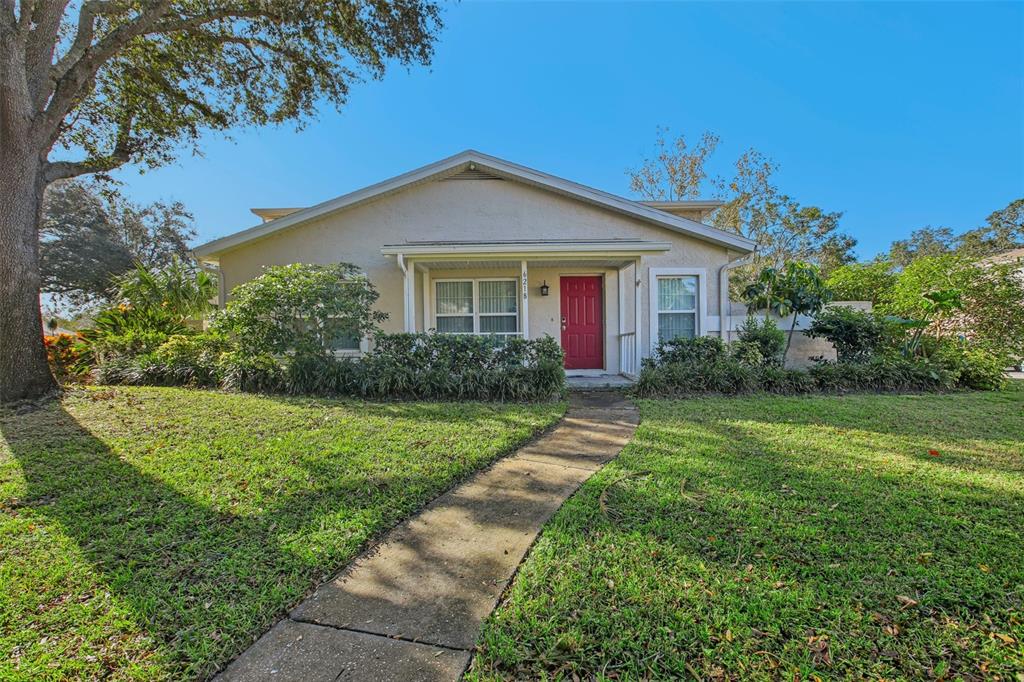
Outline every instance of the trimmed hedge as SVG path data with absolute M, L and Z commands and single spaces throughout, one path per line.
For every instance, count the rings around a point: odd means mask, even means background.
M 727 345 L 719 338 L 701 337 L 694 339 L 680 339 L 660 345 L 654 359 L 646 359 L 633 393 L 639 397 L 675 397 L 708 394 L 738 395 L 759 392 L 782 394 L 802 394 L 814 392 L 840 393 L 856 391 L 888 392 L 897 391 L 944 391 L 960 389 L 992 390 L 1000 388 L 1004 382 L 1000 360 L 990 354 L 958 344 L 946 344 L 930 357 L 906 357 L 897 353 L 877 354 L 860 361 L 820 362 L 805 370 L 785 369 L 759 359 L 757 353 L 751 353 L 744 341 Z
M 551 399 L 562 394 L 565 383 L 562 351 L 551 337 L 533 340 L 513 338 L 502 344 L 491 337 L 435 334 L 405 334 L 377 335 L 373 349 L 360 359 L 336 358 L 330 355 L 306 353 L 277 358 L 264 354 L 251 354 L 234 349 L 225 338 L 212 334 L 171 337 L 154 351 L 131 357 L 120 357 L 99 365 L 93 376 L 98 383 L 123 384 L 178 385 L 253 392 L 330 396 L 356 396 L 377 399 L 458 399 L 526 401 Z

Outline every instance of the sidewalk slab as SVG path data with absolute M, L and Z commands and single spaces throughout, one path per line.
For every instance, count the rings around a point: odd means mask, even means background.
M 284 618 L 238 659 L 218 678 L 224 682 L 278 682 L 296 680 L 307 682 L 332 682 L 336 680 L 371 680 L 403 682 L 414 679 L 428 682 L 457 679 L 468 664 L 471 653 L 446 649 L 356 632 L 300 623 Z
M 381 544 L 364 554 L 303 602 L 228 668 L 222 680 L 299 680 L 342 677 L 351 671 L 355 679 L 458 679 L 468 660 L 484 619 L 490 614 L 543 525 L 575 490 L 628 443 L 638 422 L 637 410 L 620 395 L 606 392 L 600 395 L 573 393 L 567 415 L 553 430 L 433 501 L 425 510 L 390 531 Z

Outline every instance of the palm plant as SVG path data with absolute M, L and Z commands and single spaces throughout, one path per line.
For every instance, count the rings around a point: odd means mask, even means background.
M 214 308 L 212 301 L 217 292 L 217 284 L 207 272 L 193 268 L 175 257 L 171 263 L 162 268 L 149 268 L 138 262 L 134 269 L 114 280 L 113 287 L 116 297 L 123 306 L 153 315 L 167 316 L 179 322 L 200 318 Z

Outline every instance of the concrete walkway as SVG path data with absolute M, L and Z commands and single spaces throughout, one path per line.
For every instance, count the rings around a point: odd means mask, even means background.
M 482 623 L 491 611 L 545 522 L 586 479 L 617 454 L 630 439 L 638 421 L 637 410 L 617 393 L 573 393 L 566 417 L 553 430 L 433 501 L 424 511 L 393 529 L 378 546 L 367 552 L 291 612 L 230 665 L 218 679 L 223 681 L 290 680 L 458 680 L 467 666 Z

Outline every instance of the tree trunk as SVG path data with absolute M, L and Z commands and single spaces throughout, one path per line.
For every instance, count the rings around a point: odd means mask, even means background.
M 798 313 L 794 312 L 792 321 L 782 359 L 783 367 L 785 367 L 786 358 L 791 345 L 792 337 L 797 323 L 797 319 Z
M 44 187 L 42 160 L 38 154 L 4 130 L 0 132 L 0 402 L 42 398 L 56 392 L 57 384 L 49 368 L 43 341 L 43 331 L 40 307 L 39 239 L 38 231 Z

